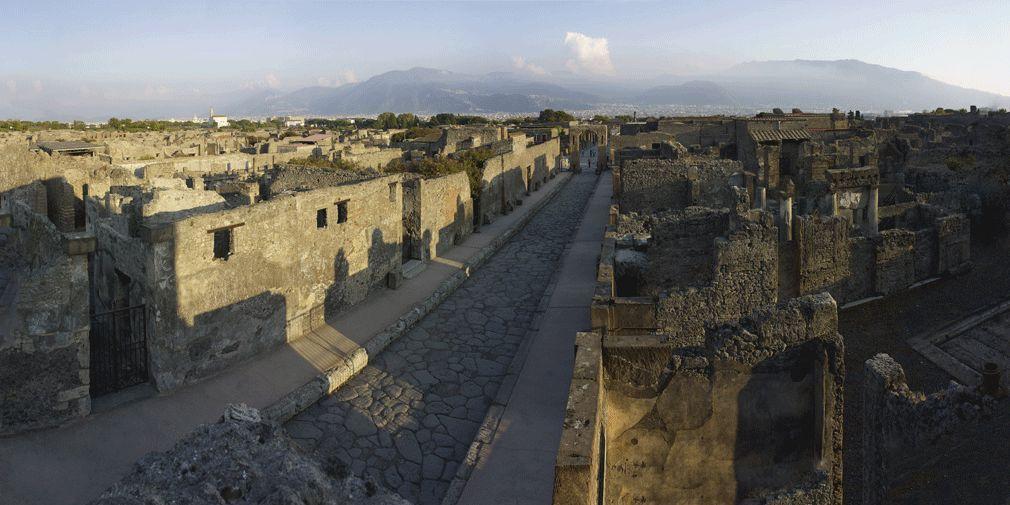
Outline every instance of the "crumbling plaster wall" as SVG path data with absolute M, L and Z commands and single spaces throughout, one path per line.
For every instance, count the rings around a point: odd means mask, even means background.
M 299 337 L 322 324 L 324 319 L 365 298 L 371 288 L 384 282 L 388 273 L 398 271 L 401 260 L 402 205 L 399 174 L 357 183 L 281 196 L 268 201 L 224 211 L 193 216 L 146 232 L 150 244 L 146 262 L 148 294 L 152 375 L 159 389 L 168 389 L 201 378 L 264 349 Z M 232 253 L 227 259 L 214 258 L 214 230 L 231 229 Z M 326 225 L 318 228 L 317 211 L 326 210 Z M 346 207 L 346 222 L 339 222 L 342 205 Z
M 709 330 L 700 345 L 683 346 L 667 335 L 604 336 L 592 332 L 577 335 L 575 366 L 555 471 L 554 504 L 624 503 L 647 504 L 690 503 L 694 504 L 757 503 L 840 505 L 841 501 L 842 379 L 844 373 L 842 337 L 837 333 L 837 307 L 830 295 L 823 294 L 793 299 L 782 305 L 765 307 L 736 322 Z
M 14 202 L 8 218 L 13 227 L 3 231 L 3 265 L 0 275 L 4 289 L 0 289 L 0 320 L 3 331 L 0 335 L 0 417 L 0 434 L 52 426 L 90 413 L 89 378 L 88 254 L 93 247 L 93 239 L 86 236 L 65 237 L 47 217 L 36 213 L 22 203 Z

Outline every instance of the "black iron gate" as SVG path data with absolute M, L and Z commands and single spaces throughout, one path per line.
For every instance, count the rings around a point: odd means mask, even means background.
M 148 381 L 148 358 L 146 338 L 146 313 L 144 304 L 91 315 L 90 338 L 90 387 L 92 396 L 98 396 Z

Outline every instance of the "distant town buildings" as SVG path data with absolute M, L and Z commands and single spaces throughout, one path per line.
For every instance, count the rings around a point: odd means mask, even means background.
M 208 123 L 211 126 L 217 128 L 221 128 L 229 126 L 228 117 L 224 115 L 220 115 L 214 114 L 213 108 L 211 108 L 210 111 Z

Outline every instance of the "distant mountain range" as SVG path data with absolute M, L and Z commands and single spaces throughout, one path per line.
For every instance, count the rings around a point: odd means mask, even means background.
M 548 108 L 576 111 L 609 111 L 641 106 L 652 113 L 683 110 L 684 106 L 742 113 L 773 108 L 815 110 L 839 109 L 869 111 L 980 107 L 1010 107 L 1010 97 L 948 84 L 917 73 L 851 60 L 792 60 L 743 63 L 714 74 L 689 76 L 657 76 L 644 81 L 615 77 L 595 79 L 571 74 L 538 75 L 503 72 L 473 75 L 420 67 L 383 73 L 364 81 L 335 87 L 314 86 L 290 91 L 259 88 L 230 91 L 220 89 L 210 92 L 181 88 L 165 90 L 122 83 L 101 87 L 70 82 L 46 83 L 24 79 L 7 80 L 0 88 L 0 118 L 104 120 L 111 116 L 140 118 L 202 116 L 212 104 L 217 112 L 236 117 L 257 117 L 287 115 L 372 115 L 387 111 L 426 114 L 444 112 L 474 114 L 506 113 L 529 114 Z
M 646 86 L 632 82 L 610 83 L 605 82 L 579 83 L 579 87 L 593 89 L 592 93 L 574 90 L 572 80 L 550 82 L 546 76 L 538 80 L 509 73 L 496 73 L 478 76 L 425 68 L 388 72 L 362 82 L 333 88 L 311 87 L 288 93 L 265 93 L 234 104 L 229 113 L 240 115 L 318 114 L 322 115 L 375 114 L 386 111 L 425 113 L 447 112 L 462 113 L 532 113 L 546 108 L 580 110 L 594 109 L 603 104 L 621 104 L 651 106 L 738 107 L 742 109 L 766 108 L 859 109 L 868 111 L 932 109 L 938 107 L 1005 107 L 1010 105 L 1010 98 L 992 93 L 950 85 L 921 74 L 852 60 L 825 61 L 797 60 L 742 63 L 720 73 L 656 86 Z
M 476 76 L 418 67 L 409 70 L 386 72 L 362 82 L 335 87 L 308 87 L 288 93 L 264 93 L 232 105 L 230 113 L 241 115 L 305 115 L 376 114 L 386 111 L 431 114 L 442 112 L 459 113 L 523 113 L 537 111 L 547 108 L 581 110 L 590 108 L 597 97 L 552 84 L 523 79 L 512 74 L 498 73 Z

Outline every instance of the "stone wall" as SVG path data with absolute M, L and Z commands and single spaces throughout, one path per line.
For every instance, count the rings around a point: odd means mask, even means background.
M 795 274 L 781 272 L 781 279 L 795 279 L 800 295 L 828 291 L 842 304 L 877 295 L 890 295 L 901 291 L 916 283 L 938 275 L 960 272 L 970 264 L 970 225 L 966 216 L 958 214 L 933 218 L 927 213 L 913 229 L 898 228 L 881 231 L 877 237 L 864 237 L 850 234 L 851 228 L 846 217 L 795 216 L 793 241 L 783 243 L 784 247 L 793 247 L 796 253 Z
M 84 195 L 104 194 L 112 185 L 133 183 L 135 179 L 128 171 L 103 163 L 92 157 L 52 156 L 39 152 L 31 152 L 26 147 L 10 145 L 0 148 L 0 208 L 6 202 L 20 201 L 28 205 L 37 212 L 48 216 L 61 231 L 71 231 L 84 228 L 86 223 L 84 211 Z
M 492 222 L 495 216 L 511 212 L 516 205 L 521 205 L 522 198 L 530 191 L 542 184 L 558 170 L 560 155 L 560 139 L 554 138 L 542 143 L 526 146 L 525 136 L 512 139 L 511 149 L 488 159 L 484 162 L 479 214 L 482 223 Z
M 703 147 L 734 143 L 736 134 L 735 129 L 735 121 L 728 118 L 703 117 L 699 118 L 674 118 L 657 121 L 657 131 L 673 134 L 680 143 L 686 146 L 698 145 Z
M 473 201 L 470 194 L 469 179 L 466 173 L 461 172 L 437 178 L 427 179 L 418 178 L 404 181 L 404 216 L 411 216 L 404 223 L 404 237 L 416 245 L 418 259 L 427 260 L 444 254 L 456 244 L 471 234 L 473 230 Z
M 984 417 L 990 412 L 992 399 L 981 395 L 970 388 L 954 383 L 945 390 L 929 396 L 909 390 L 902 367 L 886 354 L 879 354 L 865 362 L 862 396 L 862 453 L 863 463 L 862 504 L 869 505 L 891 503 L 888 494 L 892 481 L 911 468 L 924 463 L 925 459 L 917 457 L 920 451 L 936 443 L 940 438 Z
M 458 151 L 482 146 L 494 143 L 505 139 L 503 132 L 501 127 L 493 125 L 467 125 L 463 126 L 454 126 L 443 128 L 442 133 L 439 143 L 443 154 L 450 154 Z
M 89 378 L 88 254 L 93 247 L 94 239 L 86 236 L 65 236 L 43 215 L 37 214 L 20 202 L 11 204 L 12 214 L 5 218 L 14 226 L 0 233 L 3 264 L 0 271 L 0 319 L 5 330 L 0 338 L 0 435 L 23 430 L 53 426 L 90 413 Z
M 286 153 L 260 154 L 256 155 L 241 153 L 173 158 L 155 161 L 148 161 L 121 164 L 122 167 L 133 170 L 142 178 L 165 177 L 171 177 L 179 173 L 200 175 L 205 174 L 218 174 L 228 172 L 246 173 L 251 174 L 268 170 L 276 165 L 286 163 L 292 159 L 305 157 L 309 154 L 305 152 L 290 152 Z
M 828 294 L 796 298 L 776 307 L 765 307 L 734 323 L 708 330 L 700 344 L 682 345 L 668 335 L 618 335 L 580 334 L 577 338 L 575 366 L 555 470 L 554 503 L 571 504 L 621 503 L 652 504 L 685 503 L 708 504 L 743 503 L 841 504 L 841 480 L 843 344 L 837 329 L 837 306 Z
M 394 175 L 356 183 L 280 196 L 257 204 L 190 217 L 144 232 L 148 245 L 146 268 L 149 311 L 149 343 L 153 378 L 159 389 L 169 389 L 201 378 L 267 348 L 298 337 L 320 325 L 328 317 L 365 298 L 370 289 L 385 282 L 388 274 L 398 272 L 401 260 L 402 216 L 401 176 Z M 230 250 L 226 259 L 215 258 L 215 236 L 230 236 Z
M 962 270 L 970 261 L 971 237 L 971 230 L 970 221 L 965 214 L 954 214 L 946 216 L 938 217 L 935 222 L 937 252 L 936 261 L 936 271 L 941 274 L 952 273 Z
M 793 241 L 784 243 L 796 251 L 796 263 L 790 266 L 796 269 L 795 276 L 783 271 L 781 278 L 793 278 L 797 284 L 796 291 L 800 294 L 810 294 L 827 291 L 841 304 L 871 296 L 875 293 L 876 279 L 876 249 L 873 239 L 850 235 L 849 221 L 843 217 L 797 216 L 794 220 L 794 230 Z
M 261 193 L 267 198 L 287 192 L 304 191 L 331 186 L 335 186 L 366 179 L 378 174 L 370 174 L 346 170 L 332 169 L 334 170 L 312 168 L 290 165 L 285 165 L 270 170 L 260 177 Z
M 875 265 L 876 276 L 875 281 L 876 292 L 886 296 L 901 290 L 916 282 L 915 253 L 915 233 L 908 230 L 886 230 L 881 233 L 876 246 Z
M 699 264 L 697 268 L 705 268 L 710 281 L 694 285 L 684 283 L 686 279 L 671 275 L 659 275 L 653 279 L 669 279 L 662 287 L 656 303 L 656 323 L 659 331 L 687 339 L 699 339 L 706 327 L 734 320 L 762 306 L 776 303 L 778 290 L 777 230 L 769 214 L 755 210 L 753 221 L 746 219 L 734 220 L 724 234 L 713 239 L 711 259 L 707 267 Z M 653 257 L 653 248 L 660 252 L 663 243 L 662 228 L 653 230 L 654 245 L 650 245 L 650 267 L 671 262 L 660 254 Z M 719 213 L 711 214 L 712 219 L 719 219 Z
M 638 160 L 630 161 L 620 168 L 620 183 L 621 211 L 626 213 L 635 212 L 653 212 L 669 209 L 681 209 L 693 205 L 717 207 L 733 207 L 735 195 L 732 186 L 741 184 L 743 179 L 738 176 L 743 170 L 739 162 L 728 160 L 690 158 L 674 160 Z
M 380 170 L 387 165 L 393 160 L 398 160 L 403 158 L 404 152 L 400 149 L 394 148 L 392 149 L 377 149 L 372 152 L 357 153 L 349 152 L 338 152 L 335 158 L 355 163 L 364 168 L 370 168 Z
M 667 209 L 683 209 L 692 203 L 692 186 L 687 169 L 678 170 L 676 165 L 672 161 L 662 160 L 632 160 L 620 168 L 621 191 L 621 211 L 625 213 L 638 212 L 651 212 Z

